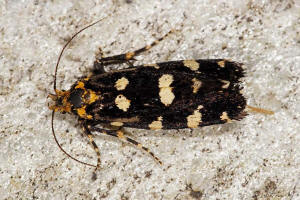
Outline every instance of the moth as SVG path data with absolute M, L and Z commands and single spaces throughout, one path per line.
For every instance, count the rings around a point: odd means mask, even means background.
M 102 50 L 94 63 L 92 74 L 81 78 L 74 83 L 69 90 L 57 90 L 56 85 L 56 77 L 59 61 L 64 50 L 72 39 L 83 30 L 95 24 L 95 22 L 76 33 L 64 47 L 60 55 L 55 69 L 54 88 L 55 94 L 48 95 L 55 103 L 49 107 L 52 111 L 52 131 L 56 142 L 62 151 L 75 160 L 84 164 L 100 168 L 100 152 L 93 138 L 93 131 L 116 137 L 137 146 L 151 155 L 158 163 L 163 164 L 149 149 L 124 134 L 123 127 L 130 127 L 140 129 L 148 129 L 152 130 L 194 128 L 216 124 L 221 124 L 243 119 L 247 115 L 246 108 L 246 100 L 241 91 L 240 80 L 245 74 L 242 63 L 221 59 L 183 60 L 133 66 L 134 57 L 150 49 L 174 31 L 171 31 L 151 44 L 134 51 L 104 58 Z M 78 160 L 67 153 L 59 144 L 54 133 L 53 120 L 55 112 L 68 113 L 77 116 L 84 133 L 88 138 L 97 155 L 97 165 L 92 165 Z M 125 69 L 105 72 L 104 65 L 128 63 L 129 67 Z M 260 109 L 254 108 L 250 106 L 254 111 L 270 112 Z

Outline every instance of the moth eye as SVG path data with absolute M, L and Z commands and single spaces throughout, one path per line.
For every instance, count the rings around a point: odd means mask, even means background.
M 71 104 L 71 106 L 72 104 L 74 108 L 78 108 L 82 107 L 83 103 L 84 103 L 82 97 L 82 96 L 84 92 L 82 89 L 77 89 L 73 91 L 70 95 L 69 99 L 68 99 Z

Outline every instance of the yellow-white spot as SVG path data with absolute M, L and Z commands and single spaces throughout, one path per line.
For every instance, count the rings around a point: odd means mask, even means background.
M 162 116 L 161 116 L 157 118 L 157 121 L 153 121 L 150 125 L 149 123 L 149 128 L 152 130 L 159 130 L 163 128 L 162 123 Z
M 172 84 L 173 80 L 173 76 L 169 74 L 166 74 L 162 75 L 159 79 L 159 88 L 168 87 Z
M 201 105 L 195 110 L 194 110 L 193 114 L 188 116 L 187 119 L 187 126 L 190 128 L 197 128 L 202 121 L 202 115 L 199 110 L 203 108 L 203 106 Z
M 118 79 L 115 84 L 115 88 L 118 90 L 124 90 L 129 83 L 128 79 L 124 77 L 123 77 L 119 79 Z
M 173 76 L 169 74 L 163 74 L 159 79 L 159 86 L 160 90 L 159 94 L 161 102 L 165 105 L 167 106 L 171 104 L 173 101 L 175 97 L 175 96 L 172 91 L 173 88 L 169 86 L 172 84 L 173 80 Z
M 231 123 L 232 121 L 228 116 L 227 112 L 223 112 L 221 116 L 220 115 L 220 119 L 227 122 L 227 123 Z
M 144 67 L 154 67 L 155 69 L 159 69 L 160 68 L 158 64 L 145 64 Z
M 222 80 L 220 81 L 225 84 L 222 85 L 222 88 L 227 89 L 229 87 L 230 83 L 230 81 Z
M 123 122 L 112 122 L 110 123 L 113 127 L 114 126 L 120 127 L 123 126 Z
M 198 70 L 200 66 L 199 63 L 194 60 L 184 60 L 183 62 L 184 66 L 188 67 L 189 68 L 193 71 L 194 71 Z
M 130 100 L 129 100 L 123 95 L 118 95 L 115 100 L 115 103 L 118 108 L 126 112 L 130 106 Z
M 199 80 L 195 78 L 192 79 L 193 84 L 192 86 L 193 90 L 193 93 L 197 93 L 202 84 L 203 83 Z
M 223 60 L 218 62 L 219 67 L 224 68 L 225 66 L 225 61 Z
M 172 103 L 175 97 L 175 96 L 172 91 L 172 88 L 168 87 L 170 88 L 161 88 L 159 94 L 161 102 L 165 105 L 168 106 Z

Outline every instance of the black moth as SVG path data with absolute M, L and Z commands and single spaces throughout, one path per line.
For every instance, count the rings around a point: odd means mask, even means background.
M 93 139 L 92 131 L 94 131 L 113 136 L 133 144 L 146 151 L 161 164 L 162 163 L 149 149 L 132 139 L 125 136 L 122 127 L 129 127 L 152 130 L 194 128 L 216 124 L 221 124 L 241 119 L 245 116 L 246 100 L 241 93 L 240 80 L 244 75 L 242 64 L 222 59 L 190 60 L 173 61 L 139 66 L 133 66 L 132 62 L 135 56 L 149 49 L 157 44 L 171 32 L 151 44 L 132 52 L 104 58 L 102 54 L 95 61 L 92 75 L 80 79 L 67 91 L 56 90 L 56 76 L 58 63 L 65 48 L 74 37 L 85 29 L 95 24 L 95 23 L 77 32 L 64 47 L 59 57 L 56 67 L 54 85 L 55 94 L 48 95 L 56 102 L 49 108 L 53 110 L 52 119 L 52 128 L 55 139 L 61 150 L 73 159 L 81 163 L 100 168 L 100 154 L 97 146 Z M 77 116 L 86 136 L 88 136 L 98 156 L 97 166 L 85 163 L 74 158 L 62 149 L 55 136 L 53 126 L 54 113 L 58 111 L 64 113 L 71 113 Z M 107 72 L 102 69 L 105 65 L 127 63 L 131 66 L 126 69 Z M 102 125 L 100 129 L 98 125 Z

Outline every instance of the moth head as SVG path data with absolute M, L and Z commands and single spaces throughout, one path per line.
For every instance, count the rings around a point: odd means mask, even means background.
M 56 112 L 66 113 L 67 112 L 71 112 L 71 107 L 72 107 L 70 102 L 69 101 L 70 93 L 69 89 L 68 91 L 62 90 L 57 90 L 56 88 L 55 93 L 57 94 L 49 94 L 48 97 L 49 97 L 53 100 L 55 104 L 49 106 L 50 111 L 51 110 L 54 110 Z
M 76 114 L 80 117 L 82 118 L 89 119 L 92 117 L 86 113 L 86 107 L 90 105 L 97 101 L 97 100 L 102 99 L 99 92 L 97 93 L 92 90 L 84 88 L 80 83 L 80 87 L 79 88 L 77 83 L 77 85 L 76 85 L 69 90 L 65 91 L 55 90 L 56 94 L 50 94 L 49 97 L 56 103 L 53 105 L 49 106 L 50 109 L 55 111 L 56 112 L 67 113 L 71 113 L 71 112 Z

